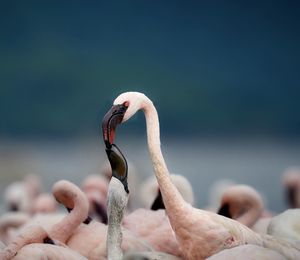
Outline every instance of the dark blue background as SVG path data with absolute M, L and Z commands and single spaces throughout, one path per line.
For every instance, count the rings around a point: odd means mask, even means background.
M 233 135 L 290 137 L 300 135 L 300 5 L 298 1 L 104 1 L 7 1 L 1 1 L 0 9 L 0 138 L 63 137 L 89 136 L 96 133 L 102 117 L 115 97 L 123 91 L 132 90 L 144 92 L 152 99 L 158 108 L 164 132 L 171 134 L 210 135 L 228 136 Z M 132 132 L 141 132 L 142 123 L 132 123 L 129 127 Z

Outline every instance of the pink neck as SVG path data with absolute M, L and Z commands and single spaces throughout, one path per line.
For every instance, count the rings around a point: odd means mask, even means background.
M 171 221 L 171 215 L 176 216 L 178 212 L 183 212 L 186 204 L 182 197 L 175 186 L 172 182 L 165 162 L 162 153 L 160 145 L 160 132 L 158 115 L 156 110 L 152 102 L 148 99 L 143 102 L 142 108 L 145 114 L 147 129 L 148 146 L 154 170 L 162 195 L 166 210 Z
M 26 245 L 34 243 L 43 243 L 44 239 L 48 236 L 45 230 L 41 227 L 37 225 L 27 226 L 17 237 L 16 236 L 13 240 L 8 246 L 3 249 L 3 251 L 0 251 L 0 259 L 3 260 L 8 260 L 13 258 L 18 252 L 20 250 Z
M 84 194 L 78 189 L 77 194 L 74 199 L 74 207 L 69 214 L 63 218 L 63 220 L 53 226 L 49 232 L 51 238 L 54 239 L 58 240 L 63 243 L 66 243 L 76 228 L 87 218 L 88 214 L 88 202 Z

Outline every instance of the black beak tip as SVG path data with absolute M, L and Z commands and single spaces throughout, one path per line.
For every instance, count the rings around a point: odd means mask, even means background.
M 111 143 L 107 140 L 104 141 L 106 147 L 106 151 L 111 149 L 112 148 L 112 144 L 109 144 Z

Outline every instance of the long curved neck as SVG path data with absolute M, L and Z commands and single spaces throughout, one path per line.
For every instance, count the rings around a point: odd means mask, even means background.
M 160 132 L 158 115 L 156 110 L 153 104 L 150 100 L 146 100 L 143 102 L 142 109 L 144 112 L 146 120 L 147 133 L 148 147 L 154 170 L 159 186 L 163 199 L 167 213 L 172 213 L 168 214 L 169 218 L 173 215 L 176 215 L 176 211 L 181 212 L 186 204 L 182 197 L 175 186 L 172 182 L 165 162 L 162 153 L 160 145 Z
M 87 218 L 88 214 L 89 206 L 86 198 L 84 194 L 83 194 L 80 190 L 76 196 L 75 195 L 74 202 L 74 208 L 58 223 L 53 226 L 49 232 L 51 238 L 54 239 L 58 240 L 63 243 L 66 243 L 76 228 Z
M 0 250 L 0 257 L 1 260 L 8 260 L 13 258 L 17 254 L 20 249 L 26 245 L 34 243 L 43 243 L 45 238 L 47 238 L 47 234 L 45 230 L 41 227 L 37 225 L 31 225 L 22 230 L 20 234 L 13 239 L 13 241 L 11 241 L 7 247 L 3 248 L 3 250 Z M 0 249 L 4 245 L 1 243 Z
M 108 260 L 121 260 L 123 257 L 123 253 L 121 248 L 122 240 L 122 235 L 121 224 L 126 206 L 128 201 L 128 195 L 125 191 L 123 185 L 114 177 L 112 177 L 109 187 L 108 194 L 108 205 L 107 210 L 108 218 L 107 241 L 106 239 L 107 247 L 107 254 Z

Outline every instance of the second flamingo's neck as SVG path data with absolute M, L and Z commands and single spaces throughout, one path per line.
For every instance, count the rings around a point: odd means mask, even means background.
M 160 132 L 158 115 L 156 110 L 151 100 L 148 99 L 143 102 L 143 106 L 142 108 L 145 114 L 147 130 L 148 145 L 149 151 L 153 165 L 154 170 L 162 195 L 166 209 L 168 213 L 169 217 L 173 215 L 177 215 L 176 212 L 180 212 L 184 210 L 184 205 L 186 204 L 182 197 L 175 186 L 172 182 L 165 162 L 162 153 L 160 143 Z
M 53 226 L 49 232 L 51 238 L 58 240 L 63 243 L 66 243 L 76 228 L 87 218 L 88 214 L 89 206 L 88 201 L 85 195 L 78 187 L 73 184 L 66 181 L 60 181 L 60 186 L 57 185 L 57 195 L 55 192 L 54 195 L 59 202 L 58 194 L 66 198 L 70 201 L 72 200 L 74 206 L 70 213 L 65 216 L 63 220 Z M 64 205 L 68 208 L 70 205 Z
M 108 260 L 120 260 L 123 258 L 123 254 L 121 246 L 122 242 L 122 235 L 121 224 L 125 210 L 128 200 L 128 195 L 124 189 L 123 184 L 113 176 L 110 182 L 108 193 L 107 204 L 108 223 L 107 238 L 107 254 Z

